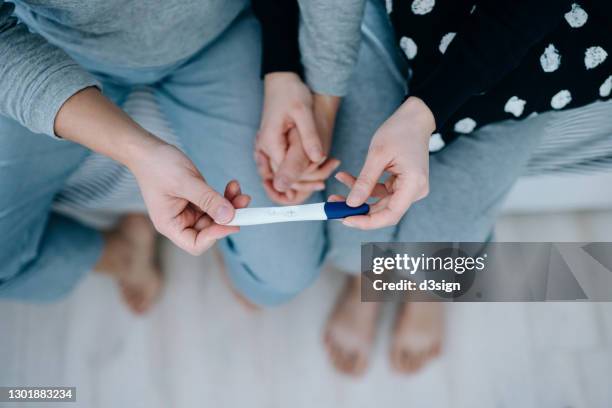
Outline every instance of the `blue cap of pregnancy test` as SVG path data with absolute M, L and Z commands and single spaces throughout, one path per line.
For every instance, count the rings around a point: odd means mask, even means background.
M 324 205 L 324 211 L 328 219 L 339 219 L 357 215 L 363 215 L 368 214 L 369 210 L 369 205 L 365 203 L 357 207 L 351 207 L 344 202 L 326 202 Z

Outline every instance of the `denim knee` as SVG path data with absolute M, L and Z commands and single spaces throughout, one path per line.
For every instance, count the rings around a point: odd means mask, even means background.
M 277 257 L 273 255 L 255 251 L 250 256 L 241 251 L 232 238 L 227 238 L 220 244 L 229 275 L 235 287 L 247 298 L 254 303 L 263 306 L 275 306 L 289 301 L 311 285 L 319 275 L 323 256 L 323 247 L 318 251 L 308 251 L 290 256 L 283 254 Z

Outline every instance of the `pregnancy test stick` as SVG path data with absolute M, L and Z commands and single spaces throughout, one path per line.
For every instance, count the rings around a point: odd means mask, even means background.
M 305 221 L 339 219 L 357 215 L 363 215 L 369 213 L 369 204 L 364 204 L 358 207 L 350 207 L 344 202 L 325 202 L 321 203 L 279 207 L 266 207 L 237 209 L 233 220 L 227 225 L 234 226 L 243 226 L 265 224 L 284 222 Z

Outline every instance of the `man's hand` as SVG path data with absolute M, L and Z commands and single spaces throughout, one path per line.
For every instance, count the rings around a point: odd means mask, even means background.
M 349 187 L 351 191 L 346 200 L 349 205 L 355 207 L 361 205 L 371 196 L 380 199 L 371 207 L 369 215 L 348 217 L 342 222 L 347 226 L 363 229 L 373 229 L 395 225 L 399 222 L 412 203 L 425 197 L 429 190 L 429 154 L 428 149 L 429 139 L 435 128 L 435 121 L 432 113 L 422 100 L 411 96 L 377 131 L 372 139 L 366 161 L 358 178 L 344 172 L 337 174 L 337 179 Z M 378 182 L 385 171 L 390 175 L 384 183 Z M 339 196 L 331 196 L 332 201 L 343 199 Z
M 55 133 L 62 138 L 73 141 L 112 158 L 128 167 L 136 177 L 151 218 L 157 229 L 181 248 L 194 255 L 200 254 L 212 245 L 215 240 L 237 231 L 237 227 L 224 226 L 233 218 L 235 209 L 247 206 L 251 198 L 241 193 L 239 184 L 234 181 L 227 185 L 224 197 L 210 188 L 191 161 L 179 150 L 148 133 L 95 88 L 87 88 L 70 97 L 61 108 L 55 119 Z
M 193 255 L 199 255 L 213 245 L 216 240 L 238 231 L 238 227 L 222 225 L 231 221 L 234 216 L 235 208 L 242 208 L 248 206 L 251 197 L 242 194 L 239 183 L 235 180 L 228 183 L 223 196 L 212 189 L 189 159 L 179 150 L 169 144 L 161 143 L 144 151 L 141 156 L 131 164 L 130 168 L 137 179 L 151 219 L 157 230 L 171 240 L 178 246 Z

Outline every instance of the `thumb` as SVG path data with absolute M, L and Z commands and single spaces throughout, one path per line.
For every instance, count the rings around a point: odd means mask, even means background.
M 302 146 L 297 130 L 295 129 L 291 129 L 288 137 L 289 141 L 289 148 L 284 159 L 281 163 L 274 178 L 274 188 L 280 192 L 286 192 L 294 183 L 300 179 L 304 171 L 308 168 L 310 161 L 306 155 Z
M 380 149 L 370 149 L 366 158 L 365 163 L 358 177 L 352 187 L 347 199 L 347 204 L 350 206 L 355 207 L 364 203 L 371 195 L 381 176 L 385 169 L 387 163 L 385 161 L 384 155 Z
M 203 179 L 193 178 L 188 187 L 184 192 L 184 198 L 185 198 L 200 209 L 214 220 L 217 224 L 225 224 L 230 222 L 234 216 L 235 210 L 232 204 L 224 197 L 209 186 Z

